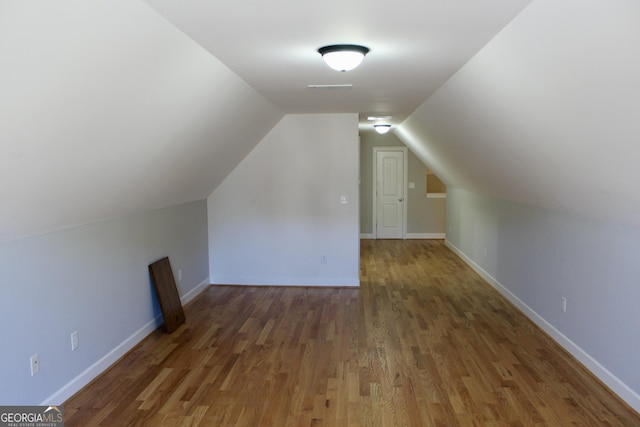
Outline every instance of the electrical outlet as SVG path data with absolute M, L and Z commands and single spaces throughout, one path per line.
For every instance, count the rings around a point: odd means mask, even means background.
M 74 351 L 78 348 L 79 344 L 78 337 L 78 331 L 75 331 L 71 333 L 71 350 Z
M 30 359 L 31 372 L 31 376 L 33 376 L 39 372 L 39 356 L 38 354 L 34 354 Z
M 327 264 L 327 257 L 326 255 L 322 255 L 320 261 L 321 264 Z
M 564 297 L 562 297 L 561 300 L 561 304 L 562 312 L 565 313 L 566 313 L 567 307 L 567 299 Z

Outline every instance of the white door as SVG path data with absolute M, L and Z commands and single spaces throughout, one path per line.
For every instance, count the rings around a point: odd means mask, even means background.
M 377 151 L 376 162 L 376 238 L 385 239 L 402 239 L 403 237 L 405 215 L 404 210 L 405 203 L 404 198 L 404 152 L 400 151 Z

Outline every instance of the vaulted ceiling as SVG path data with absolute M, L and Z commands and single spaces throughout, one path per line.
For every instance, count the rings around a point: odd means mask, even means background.
M 7 240 L 107 218 L 120 216 L 206 198 L 210 193 L 280 119 L 284 114 L 216 58 L 186 36 L 144 3 L 137 1 L 90 2 L 62 0 L 54 2 L 0 2 L 0 200 L 0 240 Z
M 595 0 L 535 0 L 406 120 L 396 133 L 428 164 L 449 183 L 475 192 L 624 225 L 640 226 L 640 168 L 637 163 L 640 156 L 640 44 L 640 3 L 630 0 L 603 2 Z
M 229 2 L 225 3 L 197 0 L 145 0 L 182 31 L 230 68 L 285 113 L 315 113 L 358 112 L 366 120 L 367 115 L 392 115 L 391 123 L 399 124 L 506 25 L 531 0 L 436 1 L 395 0 L 393 4 L 377 0 L 327 0 L 320 2 L 292 0 Z M 364 45 L 371 49 L 361 67 L 346 73 L 337 72 L 324 65 L 317 51 L 322 46 L 342 43 Z M 353 84 L 353 89 L 324 91 L 308 89 L 309 84 Z
M 191 0 L 176 2 L 167 0 L 90 2 L 63 0 L 52 2 L 1 2 L 0 12 L 0 241 L 93 221 L 205 198 L 286 113 L 359 112 L 363 120 L 368 115 L 391 115 L 396 134 L 449 184 L 498 197 L 640 226 L 640 194 L 634 188 L 640 177 L 636 164 L 639 137 L 640 61 L 639 35 L 640 8 L 635 1 L 551 0 L 416 1 L 402 0 L 392 3 L 354 1 L 311 3 L 289 0 L 220 3 Z M 360 68 L 348 73 L 336 73 L 323 65 L 316 48 L 332 43 L 360 43 L 372 49 Z M 354 84 L 348 90 L 311 90 L 307 84 Z

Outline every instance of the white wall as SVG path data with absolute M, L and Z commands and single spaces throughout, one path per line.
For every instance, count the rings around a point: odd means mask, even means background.
M 640 341 L 637 334 L 640 329 L 640 313 L 637 308 L 640 298 L 638 248 L 640 241 L 640 229 L 607 223 L 583 217 L 492 198 L 449 186 L 447 202 L 447 243 L 513 302 L 634 408 L 640 411 Z M 561 307 L 561 297 L 567 298 L 567 310 L 563 313 Z
M 276 285 L 319 285 L 357 286 L 359 282 L 358 157 L 358 114 L 286 115 L 208 198 L 209 234 L 209 265 L 211 281 L 216 284 Z M 347 195 L 349 204 L 340 204 L 340 195 Z M 326 256 L 326 264 L 321 263 L 321 256 Z
M 15 405 L 60 404 L 101 372 L 161 323 L 161 314 L 148 272 L 148 264 L 168 255 L 175 275 L 181 268 L 182 280 L 178 285 L 181 296 L 186 300 L 194 296 L 207 285 L 207 228 L 206 201 L 202 201 L 67 229 L 24 239 L 0 244 L 0 286 L 2 290 L 0 301 L 0 342 L 3 348 L 0 357 L 0 405 Z M 31 377 L 29 358 L 37 352 L 40 358 L 40 372 Z M 72 352 L 70 346 L 70 333 L 76 330 L 79 335 L 79 348 Z

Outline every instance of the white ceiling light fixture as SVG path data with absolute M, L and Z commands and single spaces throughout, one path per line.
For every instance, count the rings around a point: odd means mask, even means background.
M 374 129 L 377 133 L 382 135 L 387 133 L 390 130 L 391 126 L 390 124 L 376 124 L 372 126 L 374 127 Z
M 330 45 L 322 47 L 318 51 L 322 56 L 325 62 L 329 67 L 342 72 L 349 71 L 357 67 L 363 61 L 364 57 L 369 51 L 367 47 L 356 45 L 341 44 L 339 45 Z
M 353 84 L 310 84 L 309 83 L 308 88 L 313 89 L 349 89 L 353 88 Z

